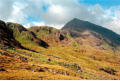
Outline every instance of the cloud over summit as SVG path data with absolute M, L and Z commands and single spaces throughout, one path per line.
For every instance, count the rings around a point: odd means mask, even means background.
M 83 3 L 84 0 L 0 0 L 0 19 L 7 21 L 9 21 L 19 23 L 24 25 L 28 27 L 28 26 L 39 25 L 46 25 L 55 26 L 56 28 L 60 28 L 67 22 L 74 18 L 78 18 L 82 20 L 90 21 L 91 22 L 108 28 L 120 34 L 120 6 L 118 5 L 113 5 L 106 8 L 105 6 L 98 4 L 100 3 L 93 4 Z

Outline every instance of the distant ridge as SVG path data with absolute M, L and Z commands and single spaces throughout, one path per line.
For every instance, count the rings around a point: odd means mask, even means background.
M 103 37 L 101 38 L 108 43 L 113 46 L 117 46 L 120 45 L 120 35 L 119 35 L 112 31 L 108 29 L 98 25 L 91 23 L 87 21 L 79 20 L 81 19 L 74 18 L 74 19 L 70 21 L 66 24 L 65 25 L 62 29 L 62 30 L 66 30 L 69 31 L 72 37 L 79 37 L 82 35 L 80 34 L 87 30 L 90 32 L 92 33 L 90 34 L 92 34 L 98 38 L 100 37 L 98 35 L 97 37 L 95 33 L 97 33 L 98 34 Z

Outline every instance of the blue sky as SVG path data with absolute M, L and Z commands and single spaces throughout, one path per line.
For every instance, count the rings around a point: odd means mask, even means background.
M 116 6 L 120 5 L 120 0 L 78 0 L 80 4 L 81 3 L 88 4 L 89 5 L 93 5 L 98 4 L 104 7 L 107 7 Z
M 48 25 L 54 27 L 58 29 L 62 28 L 66 23 L 74 18 L 76 18 L 94 23 L 102 26 L 112 30 L 120 34 L 120 1 L 118 0 L 0 0 L 0 19 L 5 21 L 8 22 L 13 22 L 21 24 L 25 26 L 26 27 L 30 27 L 36 25 Z

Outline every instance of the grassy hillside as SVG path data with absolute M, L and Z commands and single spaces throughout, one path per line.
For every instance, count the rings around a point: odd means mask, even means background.
M 61 79 L 65 79 L 63 80 L 72 79 L 76 79 L 74 80 L 81 79 L 104 79 L 120 79 L 120 63 L 119 65 L 120 58 L 119 54 L 114 55 L 112 51 L 105 51 L 97 50 L 90 48 L 84 48 L 78 47 L 80 48 L 70 47 L 66 46 L 66 47 L 57 46 L 55 47 L 49 47 L 48 49 L 40 48 L 38 49 L 42 51 L 39 51 L 38 53 L 26 50 L 18 49 L 14 49 L 0 50 L 0 65 L 1 69 L 3 69 L 6 71 L 2 71 L 0 70 L 0 78 L 3 79 L 33 79 L 31 80 L 40 79 L 40 80 L 42 79 L 46 80 L 47 79 L 56 79 L 54 80 Z
M 12 31 L 15 38 L 17 40 L 25 47 L 28 48 L 28 46 L 31 50 L 33 48 L 31 47 L 40 46 L 45 47 L 45 48 L 49 46 L 47 43 L 40 39 L 38 39 L 34 33 L 29 31 L 21 25 L 20 24 L 12 23 L 8 22 L 7 25 L 11 31 Z
M 96 47 L 92 41 L 96 42 L 97 40 L 98 39 L 90 40 L 89 41 L 84 37 L 72 38 L 69 34 L 69 33 L 64 31 L 55 29 L 50 27 L 34 27 L 27 29 L 20 25 L 19 24 L 7 23 L 7 25 L 11 30 L 16 40 L 17 40 L 25 47 L 33 50 L 35 51 L 27 50 L 28 49 L 8 48 L 0 49 L 0 79 L 3 80 L 120 80 L 120 51 L 118 50 L 112 50 L 107 47 L 108 44 L 104 43 L 104 44 L 107 49 L 98 45 Z M 49 48 L 44 48 L 40 45 L 34 41 L 36 39 L 41 39 L 51 46 L 47 47 Z M 85 35 L 89 33 L 90 32 L 84 32 Z M 90 36 L 90 38 L 94 37 Z

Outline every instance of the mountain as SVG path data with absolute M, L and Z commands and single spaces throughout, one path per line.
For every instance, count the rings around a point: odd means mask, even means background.
M 15 39 L 12 32 L 10 30 L 6 25 L 6 23 L 0 20 L 0 44 L 3 45 L 11 47 L 19 48 L 23 48 L 20 43 L 16 40 Z
M 19 24 L 15 23 L 10 23 L 12 22 L 5 23 L 2 21 L 0 21 L 0 80 L 120 80 L 120 50 L 117 50 L 109 49 L 109 47 L 112 48 L 118 44 L 119 46 L 119 41 L 118 43 L 117 39 L 113 40 L 108 35 L 104 35 L 103 30 L 108 31 L 110 32 L 117 37 L 119 37 L 120 36 L 116 34 L 109 30 L 91 23 L 84 21 L 76 19 L 75 19 L 69 23 L 62 30 L 56 29 L 52 27 L 46 26 L 34 26 L 30 28 L 26 28 Z M 9 46 L 10 48 L 1 49 L 1 45 Z M 20 45 L 24 46 L 24 49 L 17 49 L 21 47 L 22 46 Z M 78 26 L 76 26 L 76 21 L 78 22 Z M 90 24 L 88 25 L 84 24 L 83 22 Z M 100 31 L 96 30 L 100 28 Z
M 70 40 L 69 41 L 70 37 L 70 36 L 68 32 L 56 29 L 52 27 L 46 26 L 35 26 L 28 28 L 28 30 L 34 32 L 36 34 L 38 38 L 42 39 L 48 43 L 52 45 L 53 43 L 56 44 L 60 43 L 63 44 L 68 44 Z
M 35 46 L 36 45 L 41 46 L 45 48 L 47 48 L 49 45 L 41 39 L 37 38 L 35 34 L 33 32 L 29 31 L 21 25 L 20 24 L 8 22 L 7 24 L 6 22 L 7 27 L 12 31 L 15 38 L 17 40 L 24 46 L 26 47 L 27 46 Z
M 102 44 L 106 43 L 110 45 L 111 46 L 115 47 L 120 45 L 120 35 L 117 34 L 110 30 L 98 25 L 91 23 L 87 21 L 80 20 L 76 18 L 72 20 L 67 23 L 62 29 L 62 30 L 66 30 L 70 32 L 71 36 L 75 38 L 82 37 L 88 39 L 89 43 L 91 40 L 95 42 L 95 40 L 100 43 Z

